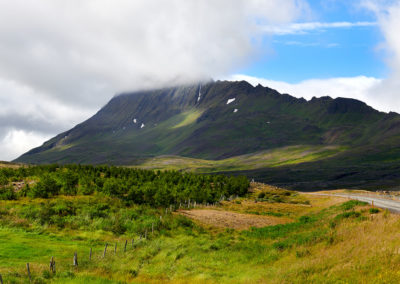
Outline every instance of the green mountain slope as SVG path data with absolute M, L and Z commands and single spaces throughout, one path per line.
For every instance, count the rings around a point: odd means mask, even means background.
M 400 115 L 393 113 L 386 114 L 375 110 L 362 102 L 351 99 L 323 97 L 310 100 L 298 99 L 261 86 L 254 87 L 245 81 L 237 82 L 218 81 L 163 89 L 121 94 L 115 97 L 93 117 L 21 156 L 15 161 L 29 163 L 104 163 L 124 165 L 139 165 L 148 166 L 149 158 L 165 155 L 172 155 L 205 160 L 224 160 L 241 155 L 230 167 L 217 165 L 216 171 L 226 172 L 230 170 L 234 173 L 245 171 L 248 175 L 274 182 L 274 176 L 280 184 L 293 179 L 311 176 L 307 173 L 302 176 L 286 178 L 288 170 L 297 167 L 305 167 L 304 172 L 312 165 L 321 172 L 320 163 L 325 163 L 327 168 L 326 172 L 335 173 L 335 166 L 346 169 L 350 166 L 373 165 L 379 167 L 400 162 L 400 154 L 397 148 L 400 141 Z M 239 162 L 235 165 L 236 161 L 242 161 L 242 155 L 300 145 L 308 145 L 307 147 L 319 147 L 334 146 L 341 150 L 336 155 L 320 155 L 312 159 L 301 159 L 296 162 L 280 164 L 272 168 L 273 162 L 257 163 L 257 166 Z M 261 156 L 268 161 L 268 156 Z M 377 181 L 383 178 L 380 174 Z

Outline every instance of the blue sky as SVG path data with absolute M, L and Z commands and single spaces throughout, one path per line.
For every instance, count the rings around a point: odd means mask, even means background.
M 278 35 L 272 36 L 272 41 L 269 36 L 265 36 L 260 45 L 258 55 L 244 68 L 237 70 L 237 73 L 274 80 L 296 83 L 308 79 L 322 79 L 338 77 L 351 77 L 363 75 L 368 77 L 383 78 L 387 76 L 388 72 L 385 62 L 385 53 L 378 48 L 383 39 L 379 25 L 371 25 L 369 26 L 362 26 L 327 28 L 304 31 L 303 33 Z M 308 19 L 301 19 L 301 22 L 336 23 L 340 22 L 357 23 L 361 22 L 376 23 L 376 16 L 366 9 L 353 5 L 357 1 L 323 1 L 315 0 L 309 2 L 311 9 Z

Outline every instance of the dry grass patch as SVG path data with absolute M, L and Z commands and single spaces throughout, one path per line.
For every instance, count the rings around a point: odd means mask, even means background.
M 386 214 L 371 215 L 368 219 L 363 221 L 343 220 L 335 229 L 331 229 L 330 233 L 334 240 L 332 244 L 321 243 L 312 247 L 300 247 L 296 248 L 296 253 L 291 252 L 287 256 L 282 258 L 274 264 L 275 275 L 281 275 L 276 280 L 277 283 L 299 283 L 314 282 L 318 283 L 326 281 L 330 283 L 342 282 L 345 283 L 400 283 L 400 215 Z M 308 251 L 305 255 L 300 257 L 296 256 L 298 251 Z
M 184 210 L 180 211 L 180 214 L 200 222 L 201 223 L 208 225 L 225 228 L 231 228 L 235 229 L 240 230 L 248 229 L 252 227 L 259 227 L 257 228 L 268 226 L 287 223 L 292 220 L 288 218 L 280 218 L 272 216 L 257 216 L 249 214 L 244 214 L 219 210 L 201 209 L 199 210 Z

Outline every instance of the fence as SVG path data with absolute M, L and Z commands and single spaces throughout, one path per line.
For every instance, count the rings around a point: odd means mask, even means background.
M 177 209 L 187 209 L 216 207 L 220 203 L 201 203 L 191 202 L 190 199 L 181 204 L 173 206 L 171 204 L 170 208 L 165 208 L 165 214 L 168 214 L 168 210 L 171 213 Z M 56 274 L 56 257 L 51 256 L 49 263 L 49 272 L 52 276 Z M 80 256 L 76 250 L 71 257 L 72 261 L 72 266 L 76 268 L 79 267 L 80 260 L 82 256 L 81 254 Z M 26 263 L 26 275 L 30 282 L 31 280 L 32 282 L 34 270 L 33 272 L 31 267 L 30 263 Z M 146 229 L 143 234 L 142 232 L 138 237 L 137 243 L 148 240 L 148 229 Z M 107 251 L 109 244 L 105 242 L 100 259 L 105 259 L 107 255 Z M 93 257 L 93 248 L 89 247 L 87 259 L 90 262 L 94 262 Z M 126 238 L 123 244 L 123 248 L 122 252 L 126 254 L 128 247 L 128 241 Z M 151 234 L 154 235 L 154 231 L 158 229 L 153 222 L 151 225 Z M 117 241 L 114 245 L 113 255 L 117 255 L 118 245 Z M 136 239 L 132 238 L 130 243 L 132 248 L 134 248 Z M 5 279 L 3 277 L 0 273 L 0 284 L 4 284 Z M 226 198 L 221 197 L 221 202 Z M 160 214 L 160 220 L 162 220 L 162 216 Z

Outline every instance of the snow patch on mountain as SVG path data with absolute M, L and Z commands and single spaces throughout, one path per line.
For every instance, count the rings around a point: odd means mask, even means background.
M 228 99 L 227 104 L 226 102 L 227 105 L 235 101 L 237 99 L 235 98 L 231 98 L 233 99 Z

